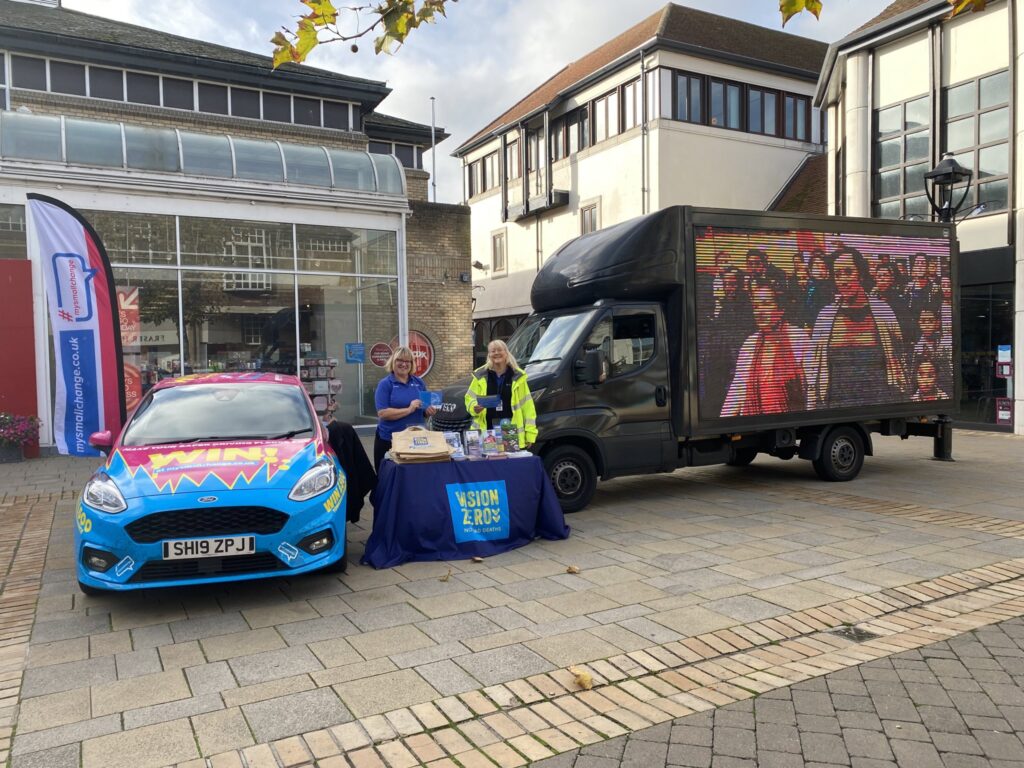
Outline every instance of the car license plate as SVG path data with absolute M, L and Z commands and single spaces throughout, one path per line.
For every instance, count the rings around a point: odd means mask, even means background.
M 236 537 L 206 538 L 163 541 L 163 559 L 167 560 L 233 556 L 255 553 L 255 536 L 240 536 Z

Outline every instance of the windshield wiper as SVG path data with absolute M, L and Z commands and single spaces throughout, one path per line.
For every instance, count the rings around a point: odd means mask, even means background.
M 187 438 L 165 441 L 171 443 L 188 443 L 207 442 L 232 441 L 252 439 L 246 436 L 201 436 L 199 437 Z M 150 443 L 153 444 L 162 444 L 160 443 Z
M 312 427 L 304 427 L 273 436 L 262 436 L 258 438 L 252 438 L 255 439 L 266 439 L 273 440 L 288 439 L 302 433 L 313 431 Z
M 550 358 L 545 358 L 531 359 L 527 361 L 527 365 L 534 363 L 548 362 L 553 361 L 560 361 L 564 358 L 560 357 L 552 357 Z

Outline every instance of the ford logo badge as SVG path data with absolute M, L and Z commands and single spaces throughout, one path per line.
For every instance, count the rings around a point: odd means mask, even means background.
M 216 496 L 204 496 L 198 498 L 198 501 L 202 503 L 210 503 L 215 502 L 218 500 Z

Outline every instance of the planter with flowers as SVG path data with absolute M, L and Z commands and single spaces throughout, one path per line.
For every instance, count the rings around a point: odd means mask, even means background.
M 21 416 L 0 411 L 0 463 L 5 463 L 22 461 L 24 457 L 23 448 L 38 441 L 39 433 L 39 420 L 34 416 Z

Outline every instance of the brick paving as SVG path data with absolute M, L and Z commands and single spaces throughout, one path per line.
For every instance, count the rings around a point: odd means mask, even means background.
M 13 575 L 0 598 L 15 601 L 0 615 L 13 635 L 9 649 L 0 636 L 0 760 L 18 714 L 12 766 L 188 765 L 299 766 L 452 764 L 516 766 L 576 749 L 759 694 L 758 702 L 782 688 L 1024 614 L 1024 479 L 1019 472 L 1024 439 L 958 432 L 956 465 L 930 462 L 928 442 L 879 440 L 860 480 L 841 486 L 817 483 L 806 463 L 760 459 L 747 470 L 712 468 L 603 484 L 594 505 L 570 519 L 574 535 L 566 542 L 540 542 L 485 562 L 420 563 L 380 572 L 353 565 L 347 575 L 84 598 L 74 586 L 70 549 L 74 497 L 93 465 L 53 458 L 21 465 L 31 473 L 0 466 L 0 515 L 9 539 L 0 538 L 0 568 Z M 849 624 L 871 630 L 882 637 L 861 644 L 829 632 Z M 349 530 L 355 560 L 369 531 L 366 522 Z M 594 691 L 579 691 L 571 666 L 592 674 Z M 30 646 L 25 640 L 39 594 Z
M 911 651 L 907 651 L 767 692 L 762 695 L 559 754 L 534 764 L 539 768 L 651 768 L 662 765 L 690 768 L 827 768 L 845 766 L 856 768 L 1007 768 L 1024 765 L 1024 618 L 1016 618 Z

